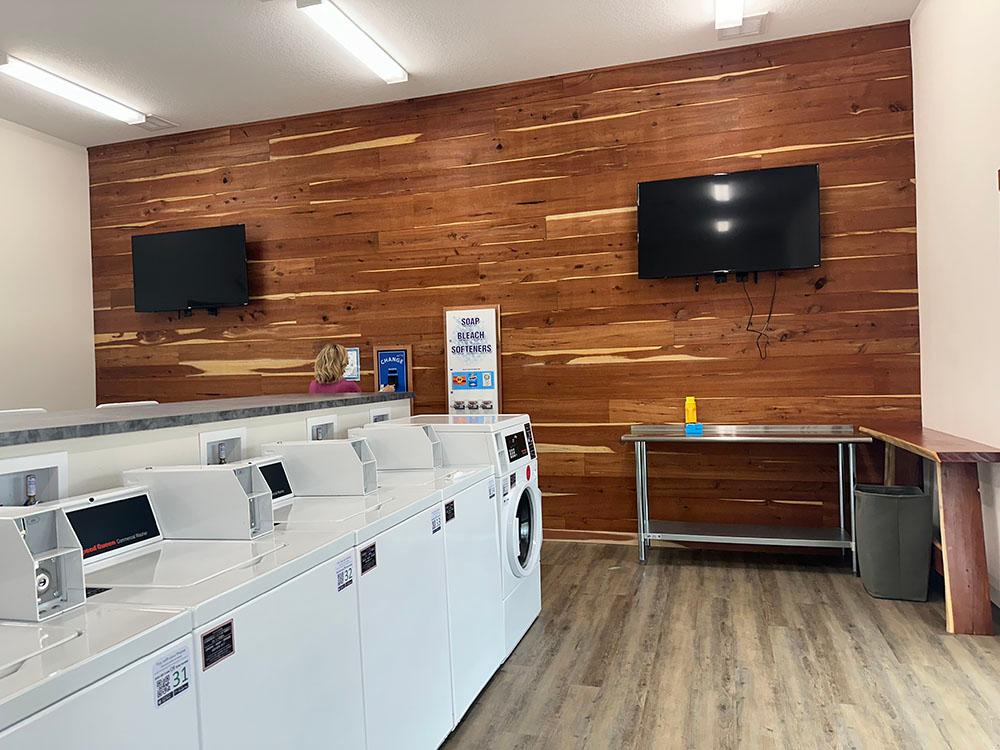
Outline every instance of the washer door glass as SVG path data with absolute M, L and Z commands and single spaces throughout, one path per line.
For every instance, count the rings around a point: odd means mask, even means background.
M 522 569 L 527 567 L 532 552 L 536 521 L 534 514 L 534 507 L 529 489 L 525 488 L 522 492 L 518 502 L 515 521 L 517 530 L 518 551 L 517 560 Z

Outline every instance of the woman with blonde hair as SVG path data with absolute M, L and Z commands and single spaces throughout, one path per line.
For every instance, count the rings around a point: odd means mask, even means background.
M 362 391 L 357 382 L 342 379 L 349 362 L 346 348 L 339 344 L 328 344 L 323 346 L 315 360 L 314 369 L 314 378 L 309 386 L 309 394 L 357 393 Z M 386 391 L 395 390 L 392 386 L 386 386 L 381 390 Z

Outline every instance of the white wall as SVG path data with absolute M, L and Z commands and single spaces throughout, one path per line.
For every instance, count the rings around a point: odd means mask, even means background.
M 51 410 L 94 407 L 95 379 L 88 172 L 86 149 L 0 119 L 0 322 L 0 409 L 40 406 Z
M 1000 25 L 1000 3 L 996 0 L 923 0 L 913 15 L 911 27 L 914 71 L 918 254 L 923 420 L 927 427 L 1000 446 L 1000 192 L 997 173 L 1000 168 L 1000 45 L 995 34 Z M 1000 468 L 983 464 L 980 469 L 993 601 L 1000 603 Z

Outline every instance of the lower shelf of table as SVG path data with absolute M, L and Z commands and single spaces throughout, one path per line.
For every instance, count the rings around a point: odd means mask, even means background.
M 839 528 L 817 528 L 732 524 L 720 524 L 664 521 L 651 520 L 646 538 L 650 540 L 682 542 L 695 542 L 720 544 L 775 546 L 813 548 L 828 548 L 851 549 L 853 544 L 848 532 Z

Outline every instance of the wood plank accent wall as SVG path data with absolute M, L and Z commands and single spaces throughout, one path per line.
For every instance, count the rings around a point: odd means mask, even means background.
M 445 408 L 442 306 L 498 303 L 502 306 L 504 408 L 531 413 L 538 428 L 547 528 L 634 531 L 633 461 L 617 438 L 632 422 L 681 420 L 684 395 L 697 395 L 703 421 L 911 424 L 920 417 L 911 70 L 908 25 L 903 23 L 560 76 L 433 98 L 317 114 L 93 148 L 90 152 L 98 398 L 179 400 L 306 390 L 314 353 L 325 340 L 361 346 L 369 388 L 373 340 L 412 343 L 418 411 Z M 780 276 L 770 356 L 762 362 L 745 327 L 748 309 L 740 284 L 704 282 L 697 294 L 691 280 L 645 281 L 637 279 L 635 194 L 638 181 L 813 162 L 822 170 L 823 267 Z M 832 449 L 710 447 L 692 456 L 679 449 L 651 458 L 654 515 L 671 518 L 835 525 L 835 464 Z M 253 296 L 249 308 L 183 317 L 133 312 L 129 255 L 131 234 L 243 222 L 247 224 Z M 770 281 L 749 288 L 759 311 L 767 307 Z M 878 475 L 882 459 L 872 454 L 864 462 Z

